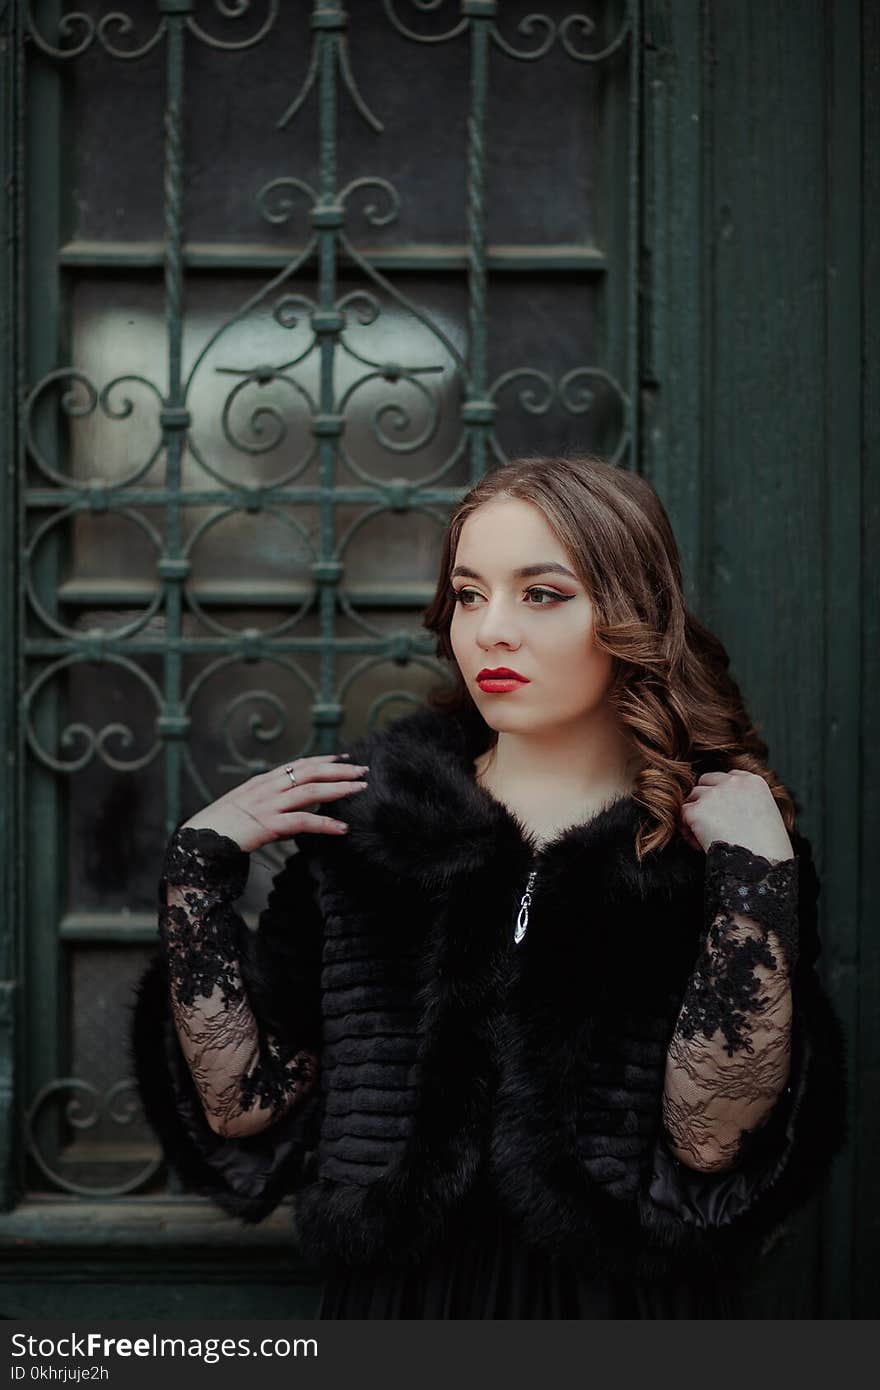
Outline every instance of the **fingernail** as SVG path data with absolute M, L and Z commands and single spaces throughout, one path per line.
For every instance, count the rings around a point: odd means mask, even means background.
M 336 825 L 336 829 L 341 833 L 347 832 L 349 827 L 347 823 L 337 822 Z

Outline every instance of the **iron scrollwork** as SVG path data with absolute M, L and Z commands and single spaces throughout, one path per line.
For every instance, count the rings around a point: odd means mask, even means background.
M 114 1184 L 89 1184 L 75 1181 L 60 1170 L 44 1152 L 37 1136 L 37 1120 L 49 1103 L 69 1093 L 63 1113 L 64 1121 L 75 1130 L 82 1132 L 96 1129 L 102 1119 L 108 1119 L 118 1127 L 129 1126 L 140 1117 L 140 1108 L 133 1080 L 127 1078 L 114 1084 L 103 1093 L 90 1082 L 78 1078 L 66 1077 L 57 1079 L 43 1087 L 34 1098 L 25 1115 L 25 1137 L 28 1153 L 43 1174 L 53 1186 L 74 1195 L 86 1197 L 113 1197 L 131 1194 L 143 1189 L 162 1167 L 162 1156 L 158 1155 L 139 1165 L 131 1177 Z M 107 1158 L 114 1162 L 113 1153 L 109 1148 Z
M 397 9 L 397 0 L 383 0 L 385 13 L 396 31 L 402 36 L 414 42 L 431 45 L 444 43 L 461 35 L 476 21 L 486 25 L 491 42 L 504 54 L 519 61 L 535 61 L 547 56 L 557 39 L 567 55 L 578 62 L 597 63 L 613 55 L 624 45 L 630 32 L 631 16 L 629 6 L 617 34 L 599 50 L 593 51 L 580 48 L 572 37 L 572 31 L 578 31 L 584 39 L 590 39 L 596 32 L 598 27 L 594 19 L 585 14 L 573 13 L 556 23 L 547 14 L 533 13 L 521 18 L 516 30 L 528 40 L 537 35 L 537 41 L 533 47 L 524 49 L 515 47 L 502 33 L 495 22 L 499 7 L 496 0 L 461 0 L 462 18 L 452 27 L 440 33 L 427 33 L 414 30 L 401 19 Z M 425 13 L 440 9 L 445 0 L 408 0 L 414 8 Z
M 27 32 L 40 51 L 54 60 L 76 59 L 96 44 L 113 58 L 125 61 L 139 60 L 147 56 L 167 37 L 172 16 L 182 21 L 195 39 L 216 50 L 241 51 L 261 43 L 275 26 L 279 13 L 281 0 L 266 0 L 266 14 L 263 22 L 253 34 L 237 40 L 227 40 L 211 34 L 200 25 L 192 12 L 195 7 L 191 0 L 159 0 L 160 19 L 153 32 L 147 39 L 130 47 L 122 47 L 113 39 L 128 39 L 133 33 L 136 26 L 130 15 L 115 8 L 96 20 L 84 11 L 68 11 L 58 20 L 58 34 L 60 41 L 71 40 L 70 45 L 64 48 L 47 40 L 35 19 L 32 4 L 26 6 Z M 214 9 L 224 20 L 236 20 L 249 15 L 252 9 L 252 0 L 213 0 Z
M 67 62 L 94 48 L 125 62 L 164 52 L 166 70 L 164 212 L 165 313 L 168 345 L 168 389 L 136 374 L 117 375 L 102 388 L 74 365 L 50 372 L 32 388 L 25 413 L 25 452 L 41 482 L 31 501 L 53 510 L 27 541 L 27 565 L 79 511 L 113 514 L 140 529 L 156 558 L 157 585 L 143 607 L 115 628 L 83 631 L 61 619 L 29 572 L 24 588 L 41 632 L 26 648 L 41 667 L 21 696 L 26 738 L 35 760 L 56 774 L 72 775 L 97 760 L 118 772 L 137 772 L 165 756 L 168 829 L 178 821 L 183 786 L 206 802 L 215 797 L 214 776 L 244 777 L 272 766 L 280 749 L 289 757 L 290 705 L 265 683 L 234 693 L 219 717 L 220 754 L 212 770 L 199 767 L 189 740 L 198 700 L 235 668 L 267 662 L 312 712 L 304 753 L 332 748 L 346 707 L 381 671 L 443 677 L 429 636 L 371 623 L 346 576 L 355 540 L 387 512 L 424 517 L 439 534 L 463 489 L 504 456 L 498 419 L 512 404 L 533 420 L 596 414 L 617 431 L 612 459 L 620 464 L 635 445 L 634 386 L 600 365 L 574 365 L 559 376 L 528 364 L 489 371 L 492 293 L 487 238 L 490 54 L 534 64 L 556 50 L 583 65 L 612 59 L 636 33 L 637 0 L 626 0 L 621 28 L 606 42 L 588 14 L 529 14 L 516 26 L 522 44 L 503 33 L 495 0 L 463 0 L 456 22 L 422 33 L 403 17 L 404 0 L 382 0 L 389 36 L 431 47 L 466 38 L 469 73 L 465 271 L 469 317 L 460 337 L 379 266 L 356 229 L 387 230 L 400 221 L 401 197 L 391 180 L 366 172 L 338 186 L 335 109 L 341 91 L 377 137 L 386 128 L 357 85 L 346 33 L 361 7 L 314 0 L 310 15 L 311 43 L 305 76 L 290 103 L 271 120 L 287 131 L 314 95 L 320 126 L 320 168 L 313 182 L 282 170 L 253 194 L 257 214 L 273 232 L 297 238 L 284 265 L 212 330 L 183 369 L 186 53 L 193 40 L 219 52 L 238 52 L 265 42 L 282 20 L 280 0 L 159 1 L 156 27 L 144 35 L 118 7 L 95 19 L 75 9 L 61 19 L 56 41 L 45 37 L 27 6 L 28 33 L 42 56 Z M 244 513 L 288 526 L 308 570 L 301 598 L 275 626 L 236 628 L 208 611 L 192 578 L 200 544 L 210 532 Z M 135 730 L 121 720 L 98 729 L 81 719 L 62 725 L 56 747 L 46 747 L 35 706 L 76 665 L 90 661 L 139 682 L 155 715 L 155 738 L 137 754 Z M 76 476 L 61 466 L 50 444 L 53 429 L 100 418 L 123 430 L 144 418 L 142 390 L 155 414 L 155 436 L 122 477 Z M 119 1082 L 104 1097 L 88 1082 L 65 1077 L 40 1091 L 27 1114 L 27 1146 L 44 1176 L 64 1191 L 92 1196 L 137 1191 L 155 1174 L 157 1162 L 109 1189 L 77 1183 L 51 1163 L 36 1141 L 35 1118 L 64 1092 L 73 1093 L 65 1118 L 75 1128 L 95 1127 L 103 1109 L 112 1119 L 131 1082 Z M 203 444 L 196 427 L 198 390 L 218 377 L 231 379 L 217 394 L 218 439 L 250 470 L 283 450 L 283 465 L 274 478 L 245 476 Z M 381 344 L 385 313 L 394 311 L 424 335 L 425 351 L 387 352 Z M 380 477 L 346 435 L 346 425 L 361 413 L 368 421 L 359 438 L 393 462 L 395 477 Z M 271 348 L 248 354 L 235 331 L 254 313 L 272 329 Z M 393 687 L 369 703 L 370 728 L 396 704 L 416 701 L 414 690 Z M 447 0 L 407 0 L 411 19 L 432 21 Z M 439 435 L 452 385 L 462 398 L 451 434 Z M 189 505 L 211 508 L 187 536 L 180 520 Z M 294 512 L 301 502 L 317 508 L 316 532 L 308 533 Z M 148 653 L 164 661 L 162 688 L 137 660 Z M 165 534 L 143 514 L 151 505 L 166 510 Z M 184 660 L 195 655 L 206 661 L 186 683 Z M 164 460 L 164 483 L 148 491 L 148 475 Z M 314 680 L 302 659 L 319 653 L 320 675 Z M 246 30 L 231 37 L 215 30 L 242 21 Z M 355 289 L 338 286 L 340 268 L 358 282 Z M 304 618 L 315 613 L 317 636 L 305 635 Z M 201 487 L 185 486 L 185 466 L 198 476 Z M 360 509 L 339 528 L 342 506 Z M 339 614 L 355 635 L 339 636 Z M 56 419 L 46 419 L 58 391 Z

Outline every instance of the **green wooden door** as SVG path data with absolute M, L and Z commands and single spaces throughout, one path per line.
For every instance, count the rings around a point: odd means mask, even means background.
M 297 1256 L 289 1206 L 248 1230 L 186 1193 L 162 1167 L 134 1104 L 124 1046 L 132 985 L 153 948 L 157 865 L 166 834 L 181 817 L 257 770 L 337 742 L 418 702 L 439 671 L 421 624 L 449 506 L 488 466 L 528 450 L 594 449 L 654 479 L 677 525 L 696 607 L 724 636 L 782 775 L 796 790 L 825 865 L 829 982 L 852 1028 L 857 1027 L 859 915 L 846 859 L 863 810 L 845 795 L 857 748 L 860 555 L 853 442 L 851 297 L 838 305 L 825 280 L 829 231 L 846 242 L 861 189 L 832 179 L 823 151 L 829 130 L 842 157 L 862 88 L 843 79 L 858 40 L 858 7 L 764 6 L 606 0 L 580 16 L 570 4 L 503 0 L 252 3 L 128 0 L 125 5 L 36 3 L 6 5 L 2 129 L 11 235 L 4 242 L 4 492 L 8 518 L 4 600 L 6 909 L 0 1001 L 0 1101 L 6 1112 L 0 1245 L 7 1313 L 292 1314 L 315 1307 L 315 1273 Z M 856 1307 L 871 1248 L 853 1242 L 851 1206 L 860 1171 L 854 1146 L 824 1204 L 797 1222 L 759 1292 L 812 1316 Z M 256 856 L 243 909 L 255 916 L 281 853 Z M 831 490 L 821 437 L 846 461 Z M 839 743 L 833 757 L 822 743 L 832 714 Z M 822 94 L 832 89 L 847 99 L 826 111 Z M 838 523 L 825 530 L 830 490 Z

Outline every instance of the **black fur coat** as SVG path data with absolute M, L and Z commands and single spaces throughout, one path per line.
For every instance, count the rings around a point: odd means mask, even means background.
M 223 1140 L 208 1127 L 173 1029 L 164 964 L 159 956 L 139 985 L 133 1023 L 133 1058 L 145 1109 L 171 1162 L 190 1186 L 246 1220 L 259 1220 L 296 1190 L 296 1226 L 302 1252 L 325 1268 L 408 1262 L 430 1251 L 477 1175 L 489 1173 L 499 1199 L 534 1246 L 575 1256 L 591 1268 L 648 1277 L 753 1257 L 779 1233 L 787 1217 L 817 1191 L 844 1137 L 845 1049 L 841 1031 L 818 976 L 817 879 L 808 842 L 797 833 L 800 951 L 793 981 L 793 1052 L 789 1085 L 737 1168 L 712 1175 L 677 1162 L 666 1145 L 661 1117 L 666 1050 L 706 925 L 705 856 L 680 838 L 639 865 L 633 847 L 641 811 L 631 798 L 619 800 L 546 845 L 537 857 L 517 818 L 474 782 L 472 760 L 488 739 L 480 716 L 450 716 L 426 707 L 352 746 L 354 760 L 370 764 L 369 788 L 331 807 L 351 827 L 346 837 L 303 835 L 276 881 L 256 934 L 240 923 L 242 975 L 260 1026 L 321 1057 L 319 1088 L 267 1131 L 247 1139 Z M 518 905 L 531 868 L 538 869 L 527 935 L 519 945 L 512 940 Z

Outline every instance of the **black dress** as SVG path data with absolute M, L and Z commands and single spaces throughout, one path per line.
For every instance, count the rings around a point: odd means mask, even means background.
M 738 1283 L 717 1275 L 655 1281 L 587 1274 L 570 1259 L 553 1258 L 525 1244 L 512 1221 L 495 1198 L 488 1175 L 483 1174 L 458 1212 L 446 1239 L 426 1261 L 410 1268 L 382 1266 L 334 1273 L 325 1284 L 318 1319 L 738 1319 L 746 1316 Z

